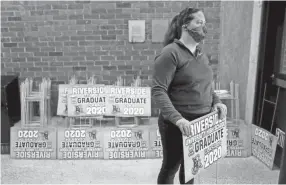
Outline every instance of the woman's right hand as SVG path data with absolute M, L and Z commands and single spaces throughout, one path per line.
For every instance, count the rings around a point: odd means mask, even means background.
M 176 122 L 176 124 L 179 128 L 181 130 L 182 134 L 186 136 L 190 136 L 191 134 L 191 125 L 189 121 L 184 118 L 182 118 Z

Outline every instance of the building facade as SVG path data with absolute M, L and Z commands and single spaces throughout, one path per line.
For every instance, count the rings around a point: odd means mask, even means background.
M 247 125 L 255 124 L 275 134 L 277 128 L 286 131 L 286 116 L 285 118 L 286 94 L 286 25 L 285 2 L 243 1 L 119 1 L 1 1 L 1 71 L 2 75 L 18 74 L 21 80 L 30 77 L 36 78 L 49 77 L 53 79 L 52 94 L 52 108 L 57 106 L 57 83 L 67 83 L 69 78 L 76 73 L 84 84 L 87 76 L 96 75 L 99 84 L 114 84 L 119 75 L 127 80 L 125 85 L 129 85 L 135 77 L 140 76 L 144 86 L 150 86 L 154 58 L 162 49 L 162 42 L 152 42 L 152 20 L 170 20 L 185 7 L 193 7 L 202 9 L 206 16 L 208 31 L 207 37 L 203 43 L 203 47 L 211 62 L 215 77 L 221 84 L 221 89 L 228 89 L 229 82 L 233 81 L 239 85 L 239 118 Z M 145 20 L 145 41 L 141 43 L 129 43 L 128 38 L 128 20 Z M 266 108 L 263 99 L 275 101 L 275 106 Z M 283 149 L 279 148 L 275 164 L 280 164 Z M 158 110 L 153 102 L 152 107 L 153 116 L 157 116 Z M 264 96 L 265 84 L 269 93 Z

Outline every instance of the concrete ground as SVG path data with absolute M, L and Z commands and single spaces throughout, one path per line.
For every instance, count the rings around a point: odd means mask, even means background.
M 55 160 L 18 160 L 10 159 L 10 155 L 1 155 L 1 184 L 86 184 L 152 184 L 156 184 L 157 177 L 161 163 L 161 159 L 125 160 L 127 161 L 119 160 L 115 161 L 111 160 L 75 160 L 71 161 Z M 196 184 L 277 184 L 279 174 L 279 170 L 271 170 L 259 161 L 253 157 L 247 158 L 226 158 L 221 160 L 217 165 L 217 176 L 216 173 L 216 165 L 212 166 L 208 171 L 204 171 L 195 181 Z M 175 183 L 178 184 L 178 174 L 175 178 Z

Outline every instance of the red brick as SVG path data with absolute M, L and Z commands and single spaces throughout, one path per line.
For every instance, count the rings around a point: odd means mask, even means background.
M 10 30 L 7 28 L 1 28 L 1 32 L 8 32 Z
M 74 56 L 73 58 L 72 56 L 72 61 L 80 61 L 83 60 L 81 61 L 85 60 L 85 57 L 83 56 Z
M 51 46 L 63 46 L 63 43 L 61 42 L 48 42 L 48 45 Z M 57 41 L 58 41 L 56 37 L 55 39 Z
M 91 71 L 95 74 L 102 74 L 102 66 L 90 66 L 86 69 L 89 71 Z M 100 73 L 95 73 L 98 72 Z
M 77 31 L 75 30 L 70 30 L 66 31 L 67 30 L 63 31 L 62 30 L 62 34 L 66 36 L 76 36 L 77 35 Z
M 14 68 L 7 68 L 7 67 L 1 70 L 3 71 L 0 72 L 7 72 L 5 73 L 10 72 L 14 72 L 14 69 L 13 71 Z
M 64 56 L 78 56 L 78 52 L 74 51 L 70 52 L 64 52 Z
M 76 20 L 76 24 L 80 25 L 91 24 L 91 20 Z
M 34 46 L 39 47 L 43 47 L 48 46 L 48 42 L 34 42 Z
M 35 76 L 35 73 L 33 72 L 21 72 L 20 75 L 22 77 L 31 77 Z
M 3 43 L 3 47 L 17 47 L 17 43 Z
M 99 19 L 97 20 L 92 20 L 92 24 L 97 25 L 103 25 L 108 24 L 108 20 Z M 85 26 L 88 27 L 90 26 Z
M 43 14 L 44 12 L 44 15 L 59 15 L 59 10 L 44 10 Z
M 91 6 L 94 7 L 98 8 L 111 9 L 115 9 L 116 7 L 116 3 L 110 2 L 99 2 L 93 1 L 95 2 L 92 2 Z
M 8 17 L 8 21 L 21 21 L 23 19 L 20 17 Z
M 125 72 L 123 71 L 117 71 L 113 70 L 115 71 L 110 71 L 110 75 L 111 74 L 115 76 L 120 76 L 125 74 Z
M 99 17 L 101 19 L 113 19 L 117 18 L 117 15 L 116 14 L 112 14 L 108 13 L 110 14 L 100 14 Z
M 12 62 L 26 62 L 26 58 L 12 58 Z
M 133 49 L 138 50 L 144 50 L 149 48 L 149 44 L 145 43 L 147 44 L 143 43 L 145 44 L 136 44 L 138 43 L 132 45 L 133 47 Z
M 24 38 L 25 42 L 38 42 L 39 41 L 38 37 L 25 36 L 27 37 Z
M 41 58 L 39 57 L 28 57 L 26 58 L 27 62 L 41 62 Z
M 57 71 L 58 67 L 44 67 L 43 66 L 42 71 L 47 71 L 52 72 L 50 71 L 54 72 L 52 71 Z
M 101 58 L 98 56 L 86 56 L 86 58 L 85 56 L 86 60 L 91 60 L 92 61 L 99 60 Z M 93 63 L 94 65 L 94 62 Z
M 26 53 L 18 53 L 18 55 L 20 58 L 23 57 L 33 57 L 33 53 L 29 53 L 25 52 Z
M 108 61 L 95 61 L 95 65 L 109 65 L 111 63 Z
M 34 67 L 48 67 L 49 66 L 49 62 L 37 62 L 33 64 L 36 66 Z
M 68 19 L 67 15 L 54 15 L 53 18 L 53 20 L 67 20 Z
M 140 13 L 155 13 L 155 8 L 141 8 L 140 11 Z M 157 8 L 156 11 L 157 13 Z M 158 13 L 160 13 L 159 11 Z
M 96 8 L 91 10 L 92 14 L 98 14 L 107 13 L 107 10 L 104 8 Z
M 58 59 L 56 60 L 61 61 L 71 61 L 71 57 L 69 56 L 60 56 L 56 58 Z
M 72 37 L 66 36 L 61 36 L 59 37 L 55 37 L 55 40 L 59 42 L 60 41 L 67 41 L 72 40 L 70 38 Z
M 11 52 L 24 52 L 24 48 L 11 48 Z
M 65 4 L 53 4 L 52 7 L 52 9 L 56 10 L 57 9 L 62 10 L 63 9 L 67 9 L 67 5 Z
M 132 70 L 133 69 L 132 65 L 118 65 L 118 70 Z
M 148 2 L 139 2 L 141 1 L 132 3 L 132 8 L 148 8 L 149 6 Z
M 93 53 L 93 52 L 80 51 L 79 54 L 79 56 L 86 56 L 84 57 L 90 56 L 94 56 Z
M 100 40 L 100 36 L 86 36 L 86 40 Z
M 110 81 L 111 81 L 111 85 L 112 84 L 116 81 L 117 81 L 117 76 L 115 75 L 113 76 L 103 76 L 103 80 Z
M 141 54 L 144 56 L 155 55 L 155 54 L 154 50 L 147 50 L 145 51 L 141 51 Z
M 1 11 L 1 16 L 6 17 L 7 17 L 10 16 L 8 17 L 14 16 L 14 12 Z M 3 6 L 3 5 L 2 4 L 2 6 Z
M 34 52 L 34 56 L 48 56 L 48 52 Z
M 85 66 L 76 66 L 72 68 L 74 69 L 72 70 L 77 71 L 86 71 L 87 67 Z
M 116 35 L 102 35 L 101 38 L 103 40 L 116 40 Z
M 20 67 L 19 63 L 12 63 L 8 62 L 10 63 L 1 63 L 4 64 L 5 67 L 12 67 L 10 68 Z
M 123 33 L 123 31 L 121 30 L 108 30 L 108 35 L 122 35 Z
M 94 41 L 94 45 L 96 46 L 109 45 L 112 43 L 108 41 Z
M 39 16 L 43 15 L 43 11 L 41 10 L 37 11 L 30 11 L 31 16 Z
M 10 38 L 6 38 L 2 37 L 1 40 L 2 43 L 6 42 L 10 42 Z
M 119 60 L 131 60 L 131 56 L 117 56 L 116 59 Z
M 63 52 L 49 52 L 49 56 L 63 56 Z
M 79 45 L 78 41 L 66 41 L 65 43 L 64 41 L 64 46 L 79 46 Z
M 77 66 L 78 64 L 78 62 L 64 62 L 63 65 L 66 66 Z
M 68 9 L 83 9 L 83 4 L 69 4 L 68 7 Z
M 42 10 L 51 10 L 52 6 L 49 4 L 43 4 L 45 5 L 36 6 L 36 10 L 39 10 L 37 11 Z
M 124 74 L 129 75 L 139 75 L 140 73 L 140 71 L 136 71 L 130 70 L 132 71 L 128 70 L 124 72 L 126 73 Z
M 55 61 L 57 62 L 51 62 L 49 63 L 51 67 L 52 66 L 63 66 L 63 62 Z
M 93 33 L 93 31 L 77 31 L 77 34 L 80 35 L 92 35 Z
M 93 45 L 93 41 L 79 41 L 79 46 L 92 46 Z M 82 40 L 82 39 L 81 38 L 81 40 Z
M 59 37 L 63 34 L 59 31 L 55 32 L 54 31 L 52 32 L 47 32 L 47 36 L 49 37 L 53 36 L 58 37 Z
M 136 56 L 140 55 L 139 52 L 140 51 L 134 51 L 126 50 L 125 53 L 125 55 L 130 56 Z
M 12 61 L 12 59 L 10 58 L 1 58 L 1 62 L 5 63 L 6 61 L 7 63 Z
M 147 60 L 147 56 L 131 56 L 133 57 L 132 60 Z
M 131 8 L 131 3 L 129 2 L 117 2 L 116 4 L 116 8 Z
M 78 47 L 70 47 L 70 51 L 74 52 L 85 51 L 85 48 L 80 46 Z
M 54 41 L 54 37 L 39 37 L 39 41 L 42 42 L 53 42 Z
M 41 57 L 43 62 L 47 62 L 46 61 L 50 62 L 55 61 L 56 57 L 46 56 L 42 57 Z
M 116 50 L 116 46 L 114 45 L 110 45 L 108 46 L 101 46 L 101 49 L 104 50 Z
M 82 20 L 83 19 L 83 15 L 69 15 L 68 19 L 69 18 L 71 20 Z
M 153 65 L 155 63 L 153 61 L 149 61 L 145 60 L 146 61 L 140 61 L 140 65 Z
M 149 70 L 149 66 L 148 66 L 134 65 L 133 68 L 135 70 Z
M 103 60 L 115 60 L 115 57 L 113 56 L 100 56 L 100 59 Z
M 99 46 L 86 46 L 85 49 L 86 47 L 86 51 L 91 52 L 89 51 L 94 52 L 95 50 L 99 50 L 102 48 Z
M 115 25 L 104 25 L 100 26 L 101 31 L 102 30 L 106 30 L 110 31 L 111 30 L 115 30 Z
M 57 71 L 62 72 L 60 71 L 64 72 L 68 72 L 73 70 L 74 69 L 70 66 L 65 66 L 61 67 L 57 67 Z
M 59 31 L 64 31 L 69 29 L 68 25 L 63 25 L 65 26 L 54 26 L 54 31 L 58 32 Z
M 148 1 L 149 7 L 154 8 L 160 7 L 164 7 L 164 2 L 151 2 L 153 1 L 149 2 Z
M 30 67 L 29 66 L 28 71 L 34 72 L 38 71 L 42 71 L 42 68 L 40 67 Z
M 112 19 L 108 20 L 108 23 L 106 23 L 111 25 L 112 24 L 124 24 L 124 20 L 118 19 Z

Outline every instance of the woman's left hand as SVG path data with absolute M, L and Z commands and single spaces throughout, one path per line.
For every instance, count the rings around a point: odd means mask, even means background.
M 224 119 L 226 117 L 227 113 L 227 108 L 225 104 L 220 103 L 216 103 L 213 107 L 213 111 L 218 111 L 219 117 L 219 119 Z

